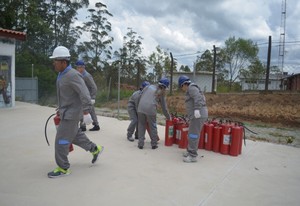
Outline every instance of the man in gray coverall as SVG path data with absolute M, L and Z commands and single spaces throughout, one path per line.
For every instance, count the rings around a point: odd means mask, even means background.
M 183 155 L 183 161 L 189 163 L 193 162 L 197 162 L 198 152 L 197 154 L 200 133 L 203 126 L 208 117 L 208 110 L 206 106 L 206 100 L 204 95 L 200 88 L 196 84 L 192 83 L 188 77 L 183 75 L 178 78 L 178 85 L 182 90 L 186 92 L 185 97 L 185 105 L 189 121 L 188 141 L 188 145 L 187 150 Z
M 90 114 L 92 118 L 94 127 L 88 130 L 91 131 L 99 131 L 100 129 L 99 123 L 96 115 L 94 106 L 97 93 L 97 87 L 91 74 L 87 72 L 85 68 L 85 64 L 82 60 L 78 60 L 76 63 L 76 70 L 82 74 L 84 81 L 89 91 L 91 97 L 91 101 L 93 105 L 91 107 Z M 86 131 L 86 126 L 82 119 L 80 121 L 80 128 L 83 130 L 81 131 Z
M 151 143 L 152 149 L 157 149 L 157 144 L 158 139 L 157 126 L 156 122 L 157 108 L 158 104 L 160 104 L 162 108 L 163 113 L 167 119 L 170 119 L 170 115 L 167 106 L 165 96 L 166 89 L 169 85 L 169 80 L 166 78 L 162 78 L 158 83 L 158 85 L 150 85 L 144 88 L 138 106 L 138 135 L 139 139 L 138 146 L 139 149 L 143 149 L 144 145 L 146 127 L 147 121 L 149 126 L 150 132 Z
M 61 46 L 59 46 L 54 49 L 52 56 L 49 58 L 53 59 L 53 64 L 55 69 L 58 73 L 56 84 L 57 89 L 58 109 L 60 117 L 60 123 L 57 130 L 55 141 L 55 160 L 58 167 L 47 174 L 49 178 L 61 177 L 62 176 L 69 175 L 71 172 L 69 168 L 70 164 L 68 160 L 69 146 L 71 143 L 76 145 L 91 153 L 93 157 L 92 159 L 92 163 L 96 162 L 99 154 L 103 151 L 104 147 L 91 142 L 85 134 L 78 127 L 79 120 L 84 114 L 84 121 L 89 125 L 92 121 L 91 117 L 89 114 L 90 106 L 92 105 L 90 96 L 88 90 L 80 73 L 74 69 L 69 65 L 70 61 L 70 54 L 68 48 Z
M 138 139 L 138 129 L 137 127 L 138 123 L 137 108 L 139 101 L 141 93 L 142 95 L 142 91 L 146 86 L 150 85 L 150 83 L 146 81 L 144 81 L 141 86 L 140 89 L 134 92 L 129 99 L 127 107 L 127 110 L 131 121 L 127 129 L 127 139 L 130 141 L 134 141 L 133 134 L 135 131 L 135 139 Z

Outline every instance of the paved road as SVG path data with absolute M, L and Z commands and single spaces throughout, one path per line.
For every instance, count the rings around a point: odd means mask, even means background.
M 99 116 L 101 128 L 99 132 L 86 132 L 92 141 L 105 146 L 105 150 L 96 165 L 92 166 L 90 154 L 75 146 L 75 151 L 69 154 L 72 173 L 69 177 L 54 179 L 47 178 L 47 172 L 55 168 L 53 143 L 55 132 L 54 124 L 49 125 L 48 131 L 51 147 L 47 146 L 44 137 L 44 125 L 47 117 L 54 113 L 54 109 L 26 103 L 17 102 L 15 108 L 5 109 L 0 109 L 0 125 L 1 129 L 0 144 L 0 206 L 54 206 L 108 205 L 113 206 L 125 205 L 136 206 L 201 206 L 240 205 L 247 206 L 260 205 L 269 206 L 280 205 L 298 206 L 300 199 L 300 149 L 295 147 L 247 140 L 247 147 L 243 147 L 243 154 L 235 157 L 204 150 L 199 151 L 201 157 L 196 164 L 182 163 L 182 150 L 175 145 L 168 147 L 164 146 L 164 140 L 162 139 L 157 150 L 151 150 L 148 136 L 143 150 L 137 149 L 137 142 L 129 142 L 126 138 L 126 131 L 129 121 L 121 120 L 103 116 Z M 164 137 L 164 127 L 159 125 L 158 129 L 160 136 Z

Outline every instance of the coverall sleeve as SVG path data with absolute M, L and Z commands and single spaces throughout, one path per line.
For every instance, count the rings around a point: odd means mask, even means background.
M 90 93 L 81 75 L 79 73 L 75 75 L 72 81 L 71 80 L 71 84 L 73 88 L 78 94 L 80 98 L 82 105 L 83 111 L 86 112 L 90 110 L 91 106 L 92 106 Z
M 86 78 L 86 82 L 87 86 L 90 90 L 90 95 L 92 99 L 95 99 L 97 94 L 97 86 L 92 76 L 90 75 Z
M 194 110 L 198 109 L 198 110 L 204 105 L 201 105 L 201 96 L 199 88 L 196 86 L 190 86 L 189 89 L 189 93 L 194 102 L 194 108 L 193 108 Z
M 164 116 L 168 119 L 170 119 L 170 115 L 168 111 L 168 108 L 166 102 L 166 98 L 163 94 L 160 98 L 160 102 Z

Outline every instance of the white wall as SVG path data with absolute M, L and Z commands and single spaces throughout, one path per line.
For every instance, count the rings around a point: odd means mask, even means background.
M 190 73 L 182 72 L 174 72 L 173 77 L 173 84 L 175 84 L 177 89 L 178 84 L 178 80 L 181 75 L 185 75 L 189 77 L 191 80 L 193 82 L 199 86 L 203 92 L 209 93 L 212 92 L 212 72 L 198 72 L 194 74 L 195 73 L 189 72 Z M 217 81 L 215 78 L 215 90 L 216 92 L 217 85 Z

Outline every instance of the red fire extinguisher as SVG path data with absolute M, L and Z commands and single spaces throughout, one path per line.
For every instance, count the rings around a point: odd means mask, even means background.
M 57 112 L 54 118 L 54 123 L 56 127 L 57 130 L 59 123 L 60 125 L 60 119 L 59 112 Z M 74 149 L 72 142 L 69 147 L 69 152 L 72 152 Z
M 242 136 L 242 127 L 241 127 L 237 125 L 236 125 L 232 127 L 231 132 L 231 142 L 229 154 L 232 156 L 238 156 L 238 155 L 240 151 L 241 142 Z
M 207 122 L 205 122 L 201 130 L 200 135 L 198 146 L 198 149 L 204 149 L 205 147 L 205 124 L 206 126 Z
M 220 150 L 220 142 L 222 131 L 222 127 L 221 127 L 218 125 L 216 125 L 213 129 L 213 146 L 212 150 L 215 152 L 219 152 Z
M 178 130 L 180 131 L 180 134 L 178 138 L 179 138 L 178 147 L 182 149 L 186 149 L 188 145 L 188 132 L 189 126 L 187 122 L 185 122 L 183 123 L 178 126 Z
M 166 122 L 165 131 L 165 146 L 172 146 L 174 141 L 173 135 L 174 131 L 174 125 L 173 120 L 168 120 L 167 118 Z
M 220 143 L 220 153 L 223 154 L 229 154 L 230 143 L 231 139 L 231 129 L 232 125 L 226 123 L 222 123 L 224 124 L 221 124 L 222 129 L 222 133 Z
M 205 129 L 205 150 L 211 151 L 212 150 L 213 142 L 213 131 L 214 125 L 212 123 L 208 123 L 204 125 Z

